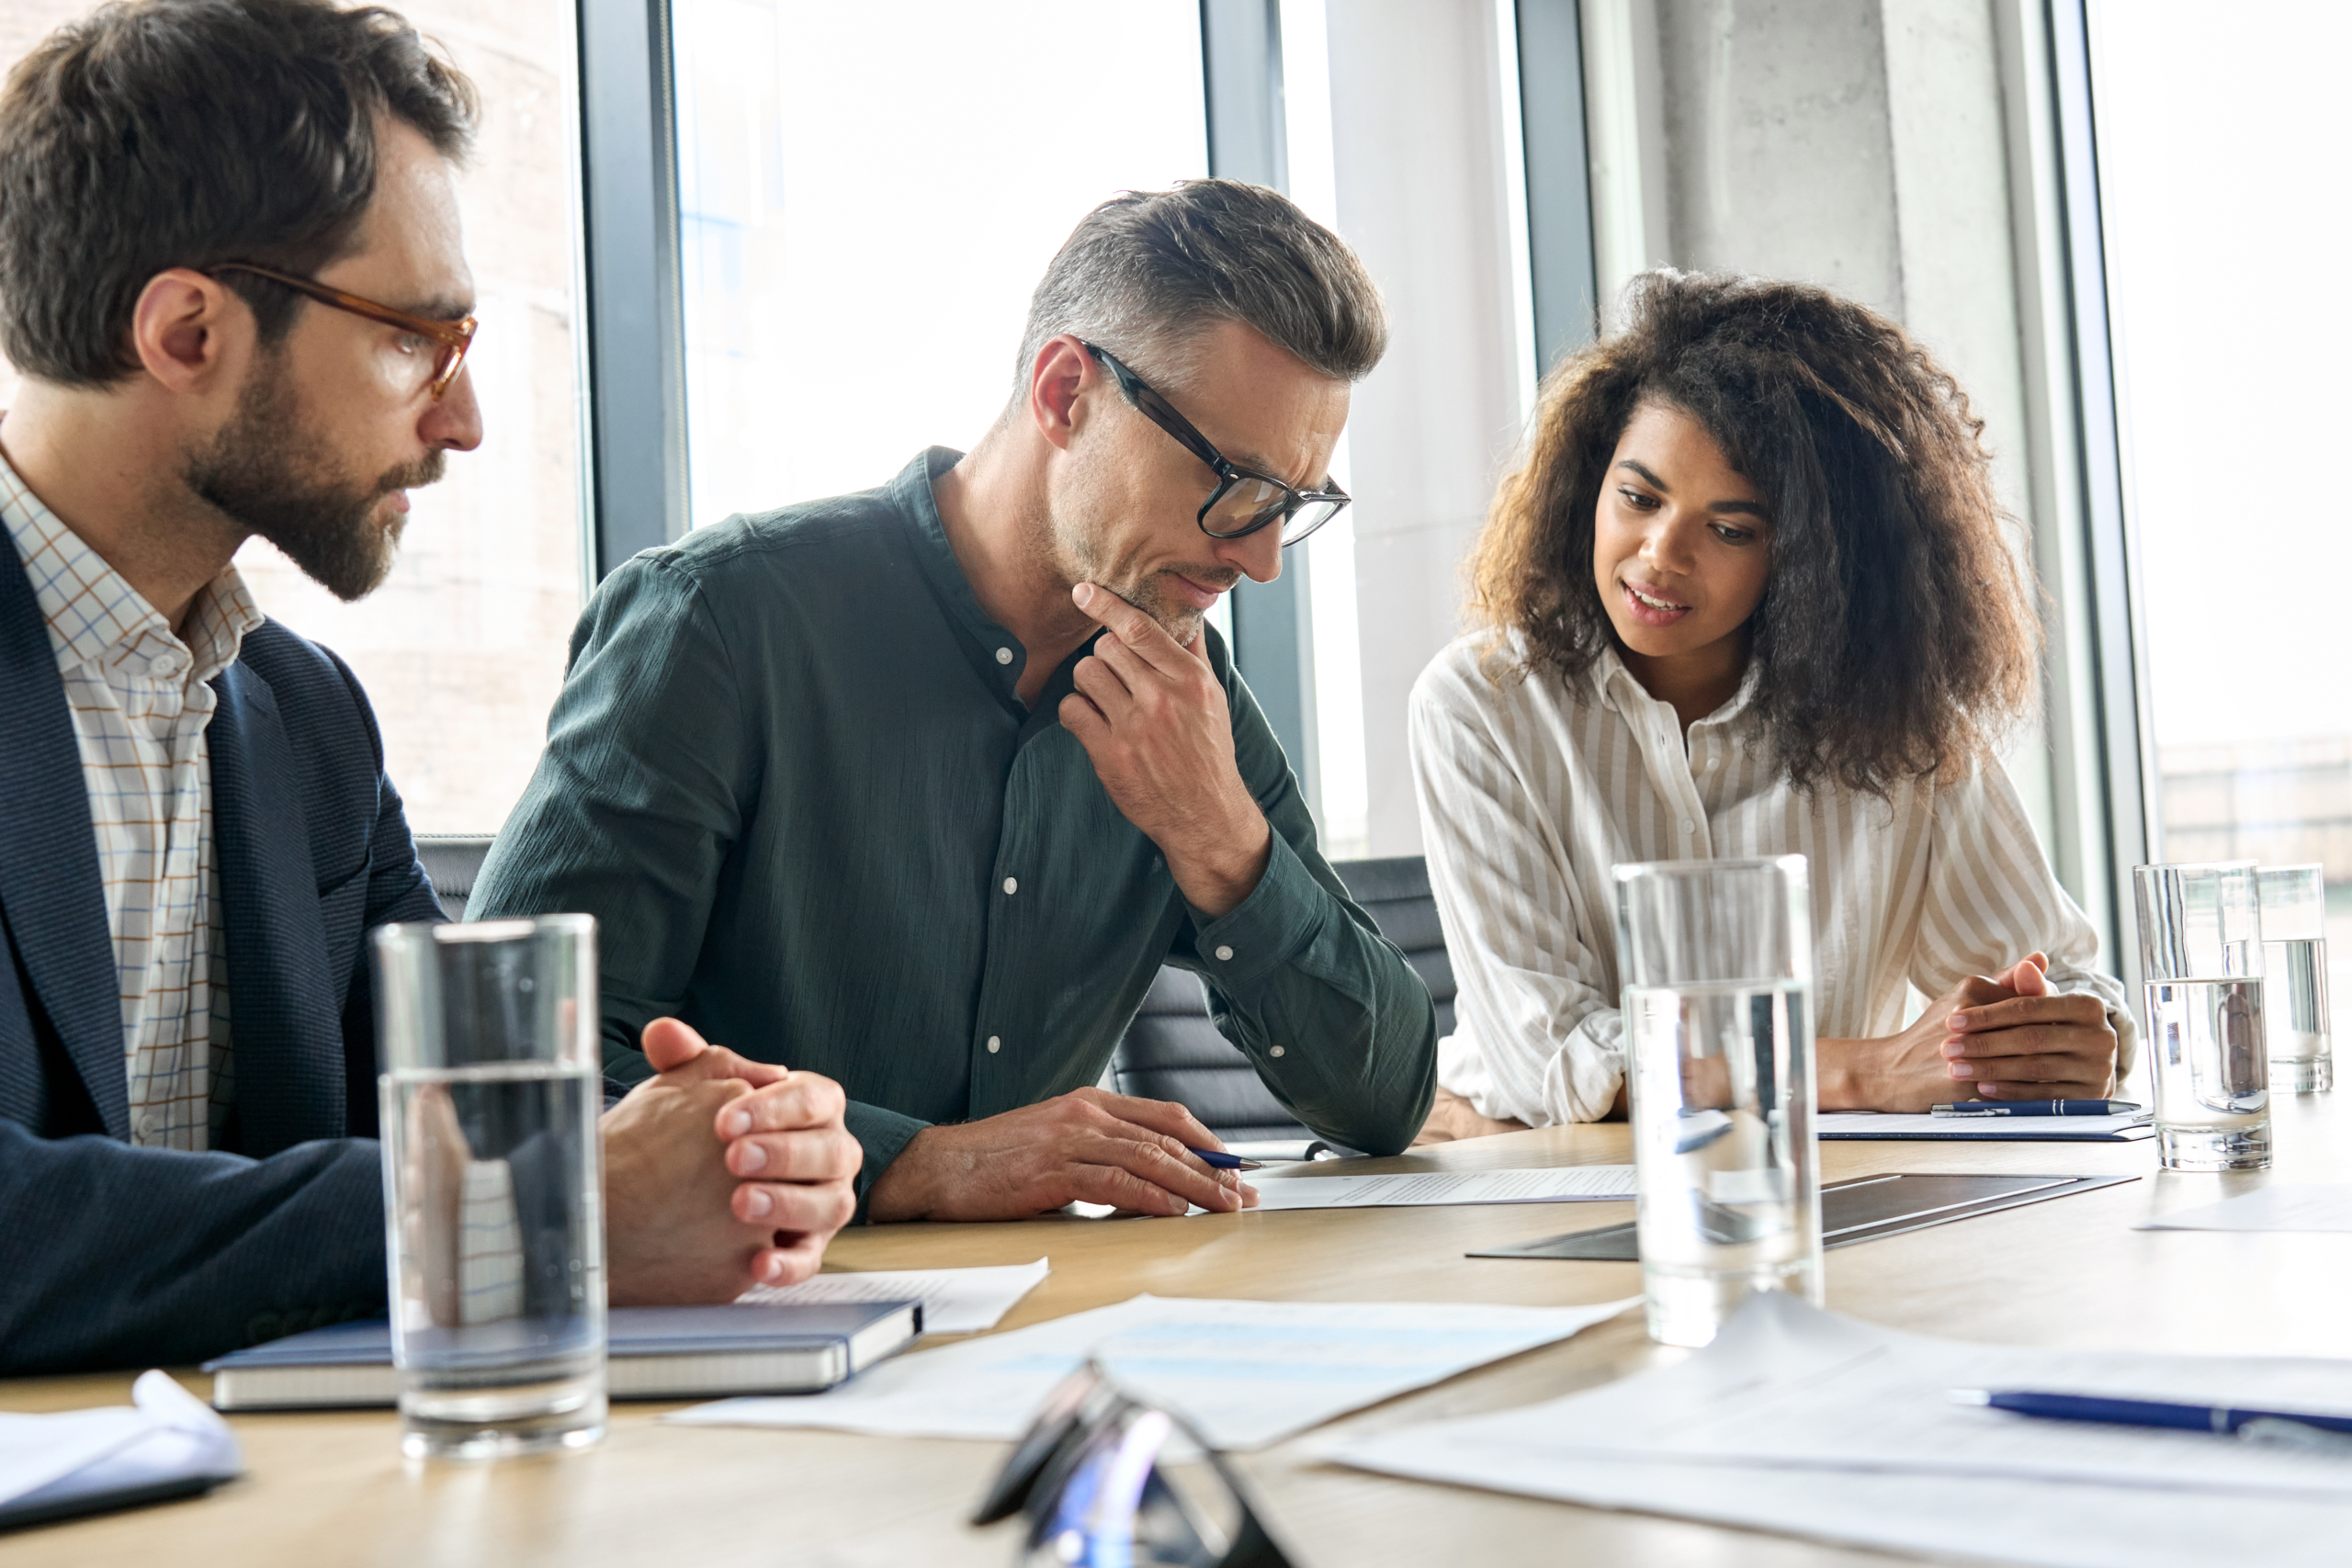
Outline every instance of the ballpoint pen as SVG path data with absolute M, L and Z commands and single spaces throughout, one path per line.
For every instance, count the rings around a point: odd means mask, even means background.
M 1188 1147 L 1188 1150 L 1214 1168 L 1240 1171 L 1255 1171 L 1262 1168 L 1261 1162 L 1248 1159 L 1221 1151 Z
M 1934 1105 L 1930 1113 L 1938 1117 L 2026 1116 L 2104 1116 L 2133 1113 L 2143 1110 L 2137 1103 L 2107 1100 L 2054 1100 L 2007 1102 L 1973 1101 Z
M 2303 1431 L 2352 1434 L 2352 1415 L 2324 1415 L 2035 1391 L 1952 1389 L 1949 1393 L 1953 1403 L 1986 1406 L 2034 1417 L 2100 1424 L 2188 1430 L 2223 1435 L 2264 1438 L 2287 1435 L 2261 1424 L 2274 1423 Z

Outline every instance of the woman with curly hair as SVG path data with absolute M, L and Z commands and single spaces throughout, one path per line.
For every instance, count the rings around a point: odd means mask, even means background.
M 1459 987 L 1457 1032 L 1440 1045 L 1441 1095 L 1425 1139 L 1600 1118 L 1624 1103 L 1611 867 L 1619 863 L 1806 854 L 1815 904 L 1819 1096 L 1823 1108 L 1914 1111 L 1953 1100 L 2100 1097 L 2129 1065 L 2133 1030 L 2118 982 L 2096 970 L 2095 931 L 2054 880 L 1994 748 L 2032 705 L 2040 634 L 2024 575 L 2006 540 L 1977 421 L 1959 386 L 1898 324 L 1822 288 L 1661 270 L 1635 281 L 1623 330 L 1563 363 L 1547 380 L 1524 465 L 1504 479 L 1473 558 L 1472 631 L 1435 658 L 1411 695 L 1411 736 L 1430 872 Z M 1905 1028 L 1906 983 L 1936 1000 Z

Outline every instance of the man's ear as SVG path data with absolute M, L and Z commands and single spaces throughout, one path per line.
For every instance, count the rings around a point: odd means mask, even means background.
M 1077 337 L 1064 333 L 1042 344 L 1030 370 L 1029 414 L 1046 439 L 1058 449 L 1067 449 L 1084 416 L 1079 394 L 1097 371 L 1091 355 Z
M 256 331 L 251 310 L 219 281 L 193 269 L 175 267 L 157 274 L 144 286 L 135 305 L 130 330 L 131 347 L 144 372 L 171 391 L 198 395 L 219 386 L 231 373 L 231 363 L 249 352 Z

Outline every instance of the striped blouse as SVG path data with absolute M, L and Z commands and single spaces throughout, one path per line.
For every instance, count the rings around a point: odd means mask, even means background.
M 1731 701 L 1683 734 L 1672 706 L 1650 695 L 1611 650 L 1574 681 L 1544 668 L 1516 675 L 1520 641 L 1478 632 L 1445 648 L 1415 683 L 1409 729 L 1430 875 L 1458 987 L 1456 1032 L 1440 1044 L 1440 1081 L 1487 1116 L 1544 1125 L 1600 1119 L 1614 1103 L 1623 1077 L 1612 867 L 1619 863 L 1805 854 L 1814 904 L 1817 1029 L 1824 1037 L 1880 1037 L 1901 1029 L 1909 985 L 1933 998 L 1970 975 L 1996 972 L 2036 949 L 2048 954 L 2053 992 L 2099 996 L 2120 1037 L 2119 1075 L 2130 1066 L 2137 1036 L 2118 981 L 2098 971 L 2095 928 L 2055 881 L 2005 772 L 1984 767 L 1950 784 L 1905 782 L 1884 802 L 1830 785 L 1801 793 L 1767 766 L 1752 701 L 1755 674 Z

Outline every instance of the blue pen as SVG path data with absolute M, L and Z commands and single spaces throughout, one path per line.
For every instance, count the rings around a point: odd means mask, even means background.
M 1934 1105 L 1929 1114 L 1938 1117 L 2032 1116 L 2104 1116 L 2134 1113 L 2143 1108 L 2136 1103 L 2107 1100 L 2055 1100 L 2009 1102 L 1974 1101 Z
M 1220 1151 L 1187 1147 L 1189 1151 L 1215 1168 L 1242 1171 L 1253 1171 L 1262 1168 L 1261 1163 Z
M 2352 1434 L 2352 1416 L 2259 1410 L 2145 1400 L 2018 1390 L 1951 1390 L 1950 1396 L 1954 1403 L 1984 1405 L 2033 1417 L 2115 1425 L 2192 1430 L 2224 1435 L 2262 1435 L 2244 1431 L 2256 1423 L 2275 1422 L 2327 1432 Z

